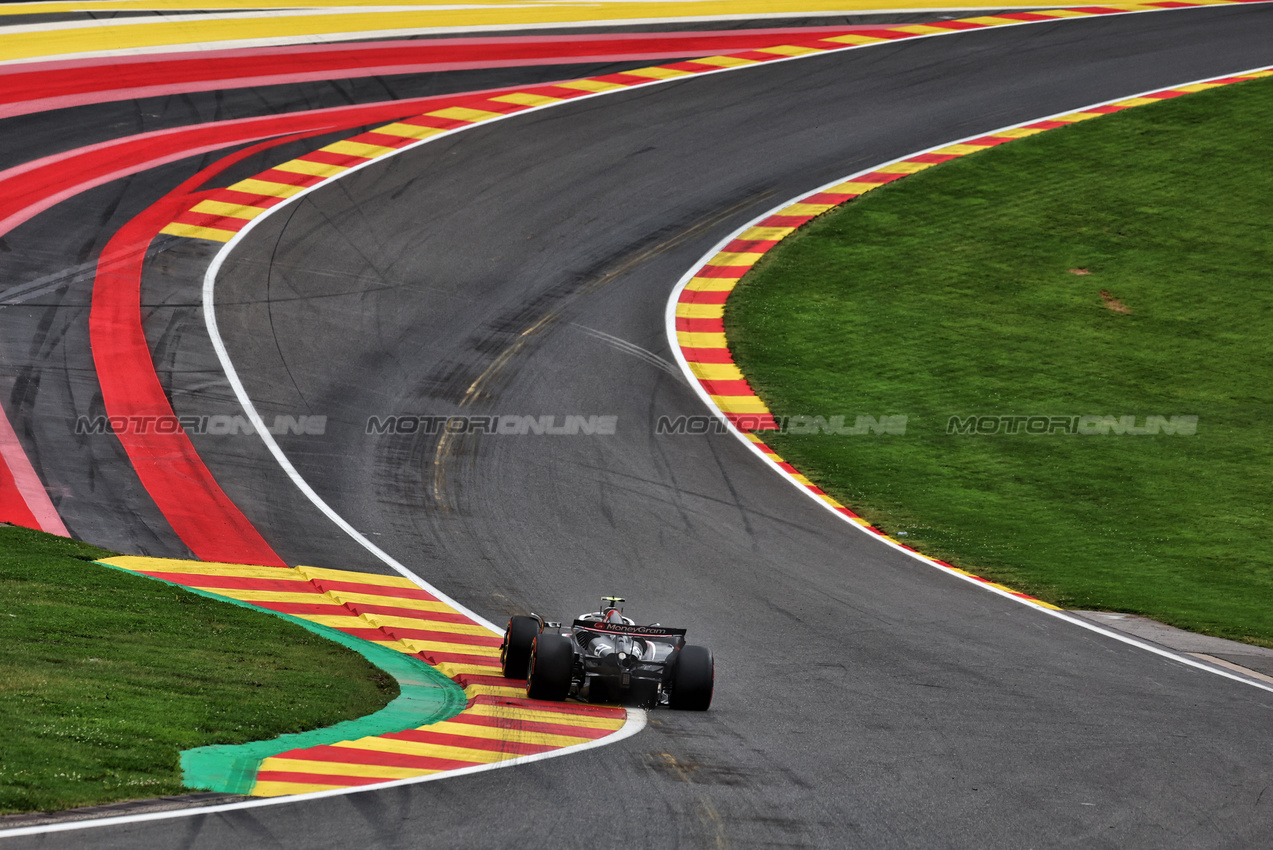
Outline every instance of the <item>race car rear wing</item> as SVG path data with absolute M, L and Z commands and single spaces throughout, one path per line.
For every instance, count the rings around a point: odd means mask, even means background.
M 660 626 L 641 626 L 610 623 L 599 621 L 575 619 L 572 624 L 572 628 L 612 634 L 622 634 L 646 637 L 665 637 L 670 638 L 686 636 L 687 629 L 668 628 Z

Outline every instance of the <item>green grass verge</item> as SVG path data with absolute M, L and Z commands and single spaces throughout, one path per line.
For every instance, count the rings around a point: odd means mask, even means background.
M 12 527 L 0 527 L 0 715 L 5 718 L 0 757 L 0 813 L 58 809 L 182 793 L 179 752 L 198 746 L 243 743 L 323 727 L 383 709 L 398 693 L 397 684 L 359 655 L 280 618 L 228 604 L 89 562 L 111 554 L 86 544 Z
M 905 436 L 771 435 L 765 441 L 821 486 L 889 533 L 901 533 L 917 548 L 1060 605 L 1140 613 L 1189 629 L 1273 647 L 1273 386 L 1273 163 L 1273 81 L 1256 81 L 1196 94 L 1055 130 L 945 164 L 879 189 L 815 221 L 769 255 L 742 283 L 726 306 L 726 326 L 734 356 L 762 398 L 780 415 L 907 415 Z M 949 417 L 975 415 L 1198 415 L 1197 436 L 947 435 Z

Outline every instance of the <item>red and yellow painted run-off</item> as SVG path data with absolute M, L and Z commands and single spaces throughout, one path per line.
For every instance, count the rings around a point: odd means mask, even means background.
M 1049 130 L 1132 108 L 1212 88 L 1273 75 L 1273 70 L 1265 69 L 1154 92 L 1018 126 L 917 154 L 858 174 L 792 202 L 751 224 L 694 269 L 676 296 L 673 315 L 675 340 L 688 368 L 716 410 L 783 474 L 847 519 L 925 561 L 1041 607 L 1059 610 L 1056 606 L 928 556 L 885 534 L 827 493 L 781 457 L 755 433 L 781 427 L 736 364 L 728 347 L 723 318 L 725 305 L 736 284 L 769 251 L 807 222 L 873 189 L 941 163 Z
M 266 567 L 122 556 L 102 561 L 108 565 L 326 626 L 363 640 L 421 659 L 463 688 L 468 702 L 456 716 L 425 726 L 278 753 L 261 761 L 249 793 L 255 796 L 276 796 L 354 787 L 432 775 L 545 753 L 600 740 L 623 728 L 628 714 L 620 707 L 537 701 L 525 698 L 524 682 L 502 678 L 499 656 L 500 636 L 404 577 L 309 567 Z

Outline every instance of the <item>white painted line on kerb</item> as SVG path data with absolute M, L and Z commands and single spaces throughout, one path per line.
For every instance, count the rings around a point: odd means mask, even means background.
M 276 461 L 304 496 L 337 526 L 379 560 L 435 597 L 495 633 L 502 634 L 503 630 L 435 588 L 371 541 L 335 511 L 303 478 L 281 449 L 251 400 L 231 360 L 218 328 L 214 302 L 215 278 L 230 252 L 251 230 L 253 225 L 267 216 L 263 214 L 241 230 L 215 257 L 204 277 L 202 299 L 206 327 L 221 366 L 235 394 L 254 428 Z M 308 193 L 308 190 L 293 196 L 297 199 Z M 375 161 L 371 160 L 349 171 Z M 325 184 L 316 184 L 312 189 Z
M 940 565 L 930 559 L 864 527 L 836 509 L 794 478 L 752 442 L 728 418 L 716 404 L 690 368 L 677 337 L 676 310 L 681 293 L 707 262 L 748 229 L 804 198 L 826 191 L 833 187 L 906 160 L 980 138 L 999 135 L 1007 131 L 1167 90 L 1271 70 L 1273 65 L 1149 90 L 1063 111 L 946 142 L 890 160 L 833 180 L 781 203 L 738 228 L 719 242 L 690 267 L 674 288 L 665 306 L 665 332 L 676 361 L 691 387 L 707 407 L 747 449 L 813 502 L 856 530 L 912 558 L 949 575 L 1028 607 L 1102 635 L 1193 668 L 1273 693 L 1273 686 L 1252 678 L 1098 625 L 1065 612 L 1043 607 L 1009 592 Z
M 206 815 L 343 796 L 435 781 L 526 764 L 584 751 L 617 742 L 633 736 L 645 728 L 647 720 L 643 709 L 626 708 L 627 717 L 622 727 L 606 737 L 550 751 L 423 776 L 374 784 L 294 795 L 260 798 L 246 801 L 193 808 L 43 825 L 0 830 L 0 839 L 100 827 L 119 826 L 157 820 Z

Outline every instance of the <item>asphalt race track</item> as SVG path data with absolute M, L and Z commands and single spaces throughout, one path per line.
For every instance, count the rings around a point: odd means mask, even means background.
M 601 594 L 622 594 L 637 621 L 682 625 L 717 654 L 716 701 L 705 715 L 653 711 L 647 731 L 612 746 L 510 769 L 323 800 L 7 841 L 14 847 L 837 847 L 1260 847 L 1273 837 L 1273 695 L 1123 645 L 922 566 L 835 519 L 759 463 L 732 436 L 655 435 L 657 418 L 705 412 L 673 367 L 664 329 L 666 298 L 681 274 L 728 232 L 772 206 L 842 175 L 939 143 L 1120 96 L 1273 64 L 1273 5 L 1252 5 L 1085 19 L 923 39 L 748 68 L 580 101 L 473 128 L 385 160 L 323 188 L 264 221 L 229 255 L 216 284 L 217 317 L 231 358 L 262 414 L 326 414 L 326 434 L 279 438 L 298 471 L 343 518 L 439 588 L 493 622 L 529 609 L 560 619 L 588 609 Z M 227 492 L 285 561 L 351 569 L 386 569 L 306 502 L 255 438 L 202 436 L 194 444 Z M 186 240 L 151 261 L 144 280 L 147 331 L 167 391 L 179 416 L 237 412 L 198 313 L 200 277 L 214 247 Z M 563 436 L 368 434 L 367 418 L 395 415 L 616 415 L 616 434 Z M 115 529 L 110 545 L 179 556 L 185 552 L 125 475 L 100 472 L 114 492 L 75 513 L 76 534 Z M 72 226 L 58 208 L 23 226 L 54 249 L 74 233 L 83 245 L 165 191 L 164 172 L 150 172 L 116 208 Z M 84 341 L 73 341 L 30 367 L 36 386 L 83 387 Z M 83 319 L 84 293 L 71 286 L 38 315 L 65 339 Z M 88 448 L 48 433 L 38 450 L 83 461 Z M 127 461 L 103 454 L 92 461 L 103 469 Z

